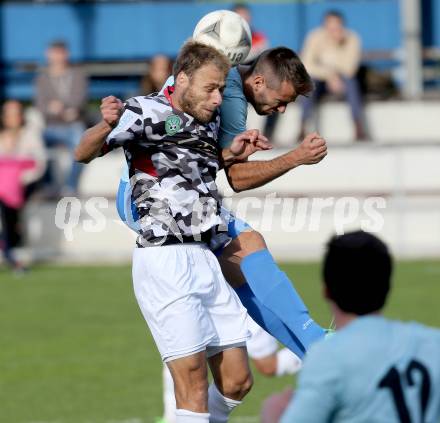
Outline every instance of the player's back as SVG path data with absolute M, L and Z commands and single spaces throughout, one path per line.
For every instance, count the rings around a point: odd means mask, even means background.
M 379 316 L 368 316 L 357 319 L 341 330 L 333 337 L 314 346 L 306 359 L 299 383 L 298 391 L 282 420 L 283 423 L 292 422 L 385 423 L 440 423 L 440 331 L 415 323 L 406 323 L 388 320 Z
M 340 406 L 335 414 L 335 421 L 378 422 L 439 422 L 440 418 L 440 331 L 415 323 L 406 323 L 388 320 L 377 316 L 360 318 L 336 336 L 334 340 L 341 355 L 338 358 L 341 377 L 339 394 Z

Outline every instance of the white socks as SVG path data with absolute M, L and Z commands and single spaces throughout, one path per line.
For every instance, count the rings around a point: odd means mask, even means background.
M 163 375 L 162 373 L 163 381 L 163 396 L 164 412 L 163 416 L 167 423 L 176 423 L 176 414 L 175 416 L 176 408 L 176 404 L 174 390 L 174 383 L 170 372 L 167 365 L 165 363 L 163 366 Z
M 286 348 L 283 348 L 276 353 L 277 357 L 277 365 L 276 374 L 277 376 L 290 375 L 294 374 L 300 370 L 302 366 L 302 362 L 300 358 L 292 352 Z
M 198 413 L 182 409 L 176 409 L 175 414 L 175 419 L 176 423 L 210 423 L 210 417 L 209 413 Z
M 210 415 L 209 423 L 227 423 L 229 416 L 232 411 L 237 405 L 241 404 L 241 401 L 238 401 L 224 397 L 217 388 L 213 382 L 209 387 L 208 394 L 208 408 Z
M 182 409 L 176 409 L 173 380 L 169 371 L 168 367 L 164 364 L 163 373 L 163 383 L 164 419 L 169 423 L 226 423 L 232 410 L 242 402 L 224 397 L 217 388 L 213 382 L 208 389 L 208 407 L 209 413 L 197 413 Z

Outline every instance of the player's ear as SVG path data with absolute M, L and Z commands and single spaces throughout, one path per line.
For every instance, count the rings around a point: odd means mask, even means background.
M 183 87 L 187 87 L 189 84 L 189 79 L 188 75 L 184 72 L 180 72 L 177 76 L 176 81 L 177 84 Z
M 324 283 L 322 286 L 322 293 L 323 297 L 327 300 L 331 300 L 331 296 L 327 286 Z
M 259 90 L 261 90 L 265 85 L 265 79 L 263 75 L 259 74 L 258 74 L 253 77 L 253 81 L 254 89 L 258 91 Z

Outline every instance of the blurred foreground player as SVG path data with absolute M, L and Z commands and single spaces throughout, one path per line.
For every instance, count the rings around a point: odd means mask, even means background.
M 360 231 L 333 238 L 328 245 L 323 271 L 325 296 L 334 314 L 338 331 L 331 338 L 316 344 L 311 350 L 304 363 L 297 390 L 279 421 L 284 395 L 270 398 L 263 410 L 263 422 L 304 423 L 342 422 L 347 423 L 409 423 L 413 422 L 436 423 L 440 422 L 440 331 L 414 322 L 405 323 L 384 318 L 381 314 L 389 292 L 392 269 L 392 259 L 385 244 L 373 235 Z

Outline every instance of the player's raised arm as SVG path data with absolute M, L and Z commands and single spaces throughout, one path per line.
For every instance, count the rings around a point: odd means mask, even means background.
M 113 96 L 102 98 L 100 109 L 101 108 L 102 119 L 99 123 L 85 131 L 78 146 L 75 150 L 75 160 L 84 163 L 88 163 L 101 154 L 103 146 L 107 137 L 111 132 L 118 122 L 120 117 L 123 105 L 120 99 Z
M 234 191 L 238 192 L 255 188 L 262 186 L 291 170 L 301 165 L 307 165 L 319 163 L 327 154 L 327 148 L 325 140 L 317 133 L 313 133 L 308 135 L 298 147 L 285 154 L 271 160 L 263 161 L 233 161 L 225 170 L 230 184 Z

